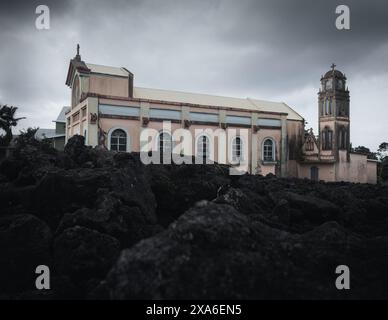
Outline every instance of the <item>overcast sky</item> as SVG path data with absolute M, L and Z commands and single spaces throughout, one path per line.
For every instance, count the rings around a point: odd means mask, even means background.
M 376 150 L 380 142 L 388 140 L 387 120 L 388 62 L 388 0 L 359 1 L 263 0 L 218 0 L 196 1 L 174 0 L 101 1 L 95 0 L 71 1 L 0 1 L 0 103 L 19 107 L 19 115 L 27 117 L 16 129 L 32 126 L 44 128 L 54 127 L 52 120 L 56 118 L 62 106 L 70 104 L 70 89 L 64 85 L 69 61 L 75 54 L 77 42 L 81 47 L 81 57 L 86 62 L 125 67 L 134 73 L 136 86 L 148 87 L 286 102 L 308 121 L 308 127 L 317 128 L 317 96 L 321 75 L 330 69 L 330 65 L 335 61 L 338 69 L 346 73 L 351 99 L 351 139 L 353 146 L 364 145 Z M 350 7 L 351 31 L 340 31 L 335 28 L 335 7 L 343 3 Z M 49 30 L 36 30 L 35 25 L 35 9 L 38 4 L 47 4 L 50 9 L 51 25 Z

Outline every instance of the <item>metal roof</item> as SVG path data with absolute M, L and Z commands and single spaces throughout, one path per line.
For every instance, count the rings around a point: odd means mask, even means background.
M 65 123 L 66 121 L 66 117 L 65 115 L 68 110 L 70 110 L 70 107 L 66 106 L 63 106 L 56 120 L 54 120 L 54 122 Z
M 58 137 L 62 137 L 66 135 L 64 134 L 57 134 L 55 129 L 39 128 L 35 134 L 35 138 L 38 140 L 47 139 Z
M 134 87 L 134 98 L 156 100 L 169 102 L 193 104 L 218 107 L 226 107 L 259 112 L 261 111 L 266 112 L 287 113 L 287 119 L 294 120 L 303 120 L 303 117 L 301 116 L 294 110 L 284 102 L 276 102 L 246 98 L 237 98 L 195 93 L 183 92 L 166 90 L 145 88 L 139 87 Z
M 124 68 L 101 65 L 86 63 L 87 67 L 92 71 L 90 72 L 97 73 L 110 75 L 119 76 L 128 77 L 129 71 Z
M 136 98 L 162 101 L 167 102 L 183 103 L 219 107 L 233 108 L 252 111 L 262 112 L 288 113 L 287 119 L 303 121 L 303 117 L 284 102 L 276 102 L 247 98 L 237 98 L 213 95 L 194 93 L 148 88 L 134 87 L 133 97 Z M 127 77 L 130 73 L 128 70 L 122 67 L 115 67 L 86 63 L 87 67 L 94 73 L 106 74 L 116 76 L 122 76 Z

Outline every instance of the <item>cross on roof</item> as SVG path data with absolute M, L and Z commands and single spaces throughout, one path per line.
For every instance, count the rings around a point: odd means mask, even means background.
M 333 62 L 331 66 L 331 67 L 333 71 L 334 71 L 334 70 L 336 66 Z

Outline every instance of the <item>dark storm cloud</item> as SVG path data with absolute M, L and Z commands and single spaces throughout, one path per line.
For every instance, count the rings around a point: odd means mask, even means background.
M 88 62 L 120 66 L 124 66 L 134 72 L 136 85 L 238 96 L 248 96 L 272 100 L 283 100 L 290 104 L 312 124 L 316 123 L 316 102 L 320 76 L 329 69 L 330 63 L 335 62 L 348 76 L 352 99 L 352 124 L 354 128 L 361 126 L 367 117 L 373 122 L 367 134 L 352 130 L 354 144 L 368 144 L 373 148 L 381 140 L 387 139 L 382 115 L 385 110 L 383 99 L 384 85 L 388 80 L 388 1 L 318 1 L 304 0 L 282 1 L 276 0 L 256 1 L 252 0 L 174 1 L 170 0 L 158 1 L 109 1 L 85 0 L 81 1 L 14 1 L 0 4 L 0 69 L 3 75 L 0 79 L 0 102 L 16 104 L 28 119 L 23 125 L 48 126 L 63 104 L 69 104 L 69 90 L 64 85 L 69 59 L 74 56 L 76 43 L 80 43 L 82 58 Z M 335 27 L 335 7 L 340 4 L 349 5 L 351 12 L 351 31 L 338 31 Z M 48 4 L 51 15 L 51 29 L 47 31 L 35 30 L 35 7 L 39 4 Z
M 274 82 L 282 86 L 298 86 L 310 76 L 317 78 L 317 73 L 322 73 L 328 68 L 330 61 L 336 61 L 340 68 L 344 65 L 347 72 L 387 72 L 388 68 L 387 60 L 364 63 L 371 54 L 388 43 L 388 1 L 350 1 L 346 3 L 351 8 L 351 31 L 338 31 L 335 27 L 335 9 L 339 1 L 282 1 L 276 0 L 261 2 L 253 1 L 234 9 L 230 9 L 229 16 L 231 18 L 221 32 L 221 38 L 228 46 L 251 46 L 265 49 L 265 53 L 258 62 L 256 57 L 260 50 L 253 51 L 250 59 L 243 60 L 242 66 L 237 66 L 236 71 L 255 76 L 260 71 L 268 80 L 268 85 L 272 86 Z M 306 70 L 314 72 L 302 72 Z
M 63 14 L 72 8 L 73 1 L 47 0 L 42 1 L 38 0 L 4 0 L 0 2 L 0 25 L 1 27 L 0 32 L 6 32 L 10 29 L 19 27 L 24 24 L 31 23 L 33 24 L 35 20 L 35 10 L 38 5 L 47 5 L 53 13 L 52 17 L 54 18 Z

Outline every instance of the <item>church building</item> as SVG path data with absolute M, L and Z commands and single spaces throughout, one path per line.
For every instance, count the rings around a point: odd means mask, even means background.
M 183 128 L 190 132 L 192 137 L 192 151 L 190 155 L 197 155 L 218 162 L 221 156 L 218 146 L 220 142 L 206 134 L 206 130 L 235 129 L 236 135 L 228 138 L 225 148 L 231 159 L 244 160 L 247 164 L 247 171 L 252 174 L 273 174 L 283 177 L 289 176 L 316 180 L 376 183 L 377 175 L 376 162 L 368 159 L 366 155 L 351 153 L 350 136 L 349 92 L 347 88 L 345 75 L 333 66 L 321 79 L 321 87 L 318 94 L 319 132 L 317 137 L 311 130 L 306 131 L 304 118 L 284 102 L 275 102 L 246 98 L 236 98 L 138 87 L 134 87 L 134 75 L 125 68 L 98 65 L 84 62 L 81 58 L 78 47 L 76 56 L 70 61 L 66 82 L 71 90 L 71 106 L 66 114 L 66 141 L 75 134 L 84 135 L 86 145 L 101 147 L 120 152 L 140 152 L 140 136 L 143 130 L 150 129 L 156 132 L 154 150 L 159 151 L 172 150 L 172 136 L 175 130 Z M 168 120 L 171 130 L 166 130 L 163 124 Z M 202 128 L 203 133 L 195 134 Z M 248 134 L 238 134 L 243 131 Z

